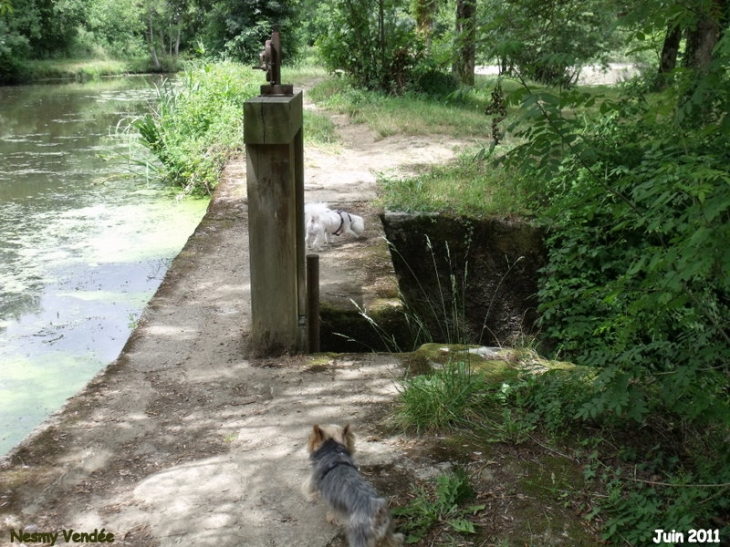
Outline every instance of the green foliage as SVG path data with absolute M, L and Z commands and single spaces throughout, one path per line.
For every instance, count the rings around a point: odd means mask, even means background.
M 670 407 L 686 419 L 720 419 L 730 423 L 730 413 L 724 393 L 730 347 L 729 278 L 721 272 L 730 271 L 730 257 L 726 244 L 730 239 L 730 194 L 725 117 L 711 113 L 727 112 L 727 77 L 711 71 L 704 76 L 712 82 L 712 91 L 688 73 L 694 89 L 703 89 L 702 95 L 686 95 L 683 78 L 677 80 L 678 97 L 688 97 L 673 111 L 670 103 L 647 98 L 641 86 L 627 87 L 627 96 L 619 102 L 603 102 L 597 116 L 576 115 L 577 110 L 592 107 L 594 96 L 573 90 L 555 95 L 545 91 L 532 92 L 527 86 L 509 98 L 523 105 L 523 127 L 517 134 L 525 141 L 507 154 L 507 164 L 546 182 L 540 199 L 544 221 L 552 230 L 548 242 L 550 257 L 540 293 L 543 331 L 565 355 L 579 363 L 599 367 L 596 396 L 583 406 L 579 415 L 589 419 L 605 413 L 640 420 L 654 410 Z M 691 115 L 709 104 L 713 105 L 708 114 Z
M 270 0 L 249 0 L 245 2 L 238 0 L 195 0 L 190 10 L 195 22 L 190 29 L 204 45 L 208 56 L 221 56 L 248 63 L 258 61 L 258 56 L 264 45 L 265 40 L 270 37 L 274 24 L 278 25 L 282 37 L 282 45 L 284 60 L 294 58 L 297 45 L 294 39 L 296 24 L 295 18 L 297 2 Z
M 20 79 L 25 61 L 30 58 L 44 58 L 68 53 L 76 36 L 78 28 L 85 15 L 85 3 L 81 0 L 13 0 L 12 4 L 3 4 L 4 8 L 0 14 L 0 82 L 13 82 Z
M 334 6 L 327 34 L 321 36 L 317 44 L 324 61 L 330 70 L 343 70 L 352 77 L 356 86 L 372 90 L 390 91 L 394 89 L 396 84 L 392 77 L 391 66 L 396 63 L 395 57 L 399 56 L 398 64 L 408 63 L 409 45 L 415 37 L 414 29 L 398 0 L 377 0 L 357 1 L 347 0 Z
M 97 0 L 89 4 L 86 22 L 81 31 L 76 48 L 88 53 L 126 57 L 136 56 L 146 52 L 143 38 L 146 27 L 143 13 L 135 0 Z
M 330 70 L 342 70 L 351 76 L 355 87 L 397 94 L 409 91 L 437 95 L 447 94 L 457 88 L 453 76 L 444 72 L 445 66 L 426 53 L 426 45 L 416 32 L 415 22 L 409 13 L 407 3 L 403 0 L 379 0 L 357 1 L 348 0 L 331 7 L 328 33 L 320 36 L 317 42 L 322 58 Z
M 428 56 L 421 54 L 414 65 L 410 69 L 408 76 L 408 83 L 406 89 L 415 93 L 421 93 L 428 96 L 438 98 L 447 97 L 458 89 L 458 82 L 454 75 L 446 71 L 444 66 L 439 64 L 432 56 Z
M 30 47 L 37 58 L 42 58 L 61 55 L 68 52 L 76 36 L 78 28 L 86 16 L 86 3 L 82 0 L 14 0 L 14 12 L 9 21 L 21 34 L 28 38 Z
M 231 63 L 203 64 L 182 74 L 180 86 L 173 86 L 168 82 L 158 89 L 158 106 L 154 112 L 134 121 L 133 125 L 140 133 L 140 142 L 152 151 L 160 162 L 163 176 L 169 181 L 184 188 L 186 192 L 192 192 L 201 194 L 210 193 L 217 183 L 220 173 L 230 157 L 242 148 L 242 119 L 243 101 L 259 93 L 250 69 Z
M 316 42 L 328 33 L 328 30 L 334 9 L 334 2 L 327 0 L 299 0 L 297 10 L 297 24 L 294 29 L 296 41 L 305 51 L 310 48 L 314 48 Z
M 726 493 L 730 487 L 730 455 L 722 427 L 710 427 L 707 431 L 695 432 L 677 424 L 661 423 L 639 432 L 643 437 L 639 443 L 624 431 L 603 430 L 601 436 L 609 438 L 607 442 L 595 437 L 592 442 L 595 448 L 588 457 L 583 473 L 588 485 L 603 491 L 588 518 L 599 516 L 604 522 L 602 538 L 616 544 L 644 545 L 650 543 L 656 529 L 681 530 L 704 528 L 717 528 L 717 515 L 726 514 L 729 506 Z M 599 457 L 599 451 L 611 454 L 618 441 L 623 444 L 621 451 L 612 459 Z M 721 545 L 730 538 L 730 526 L 719 530 Z
M 569 85 L 575 82 L 582 64 L 604 60 L 607 52 L 615 48 L 617 44 L 614 31 L 617 16 L 612 5 L 600 0 L 549 0 L 489 0 L 482 10 L 481 36 L 487 46 L 484 56 L 489 59 L 497 58 L 504 71 L 518 70 L 525 78 L 551 85 Z
M 17 31 L 12 29 L 6 20 L 0 17 L 0 83 L 13 83 L 19 79 L 23 68 L 23 61 L 30 55 L 30 45 L 28 39 Z
M 688 530 L 696 527 L 695 523 L 705 521 L 709 515 L 702 508 L 706 498 L 706 488 L 687 488 L 680 479 L 670 488 L 659 490 L 650 484 L 638 483 L 625 479 L 617 472 L 607 483 L 608 497 L 601 505 L 601 510 L 607 513 L 602 539 L 620 543 L 627 542 L 632 545 L 649 544 L 655 534 L 655 529 L 674 530 Z
M 419 375 L 404 379 L 401 384 L 400 406 L 396 417 L 401 426 L 414 429 L 418 432 L 459 426 L 471 412 L 483 404 L 488 392 L 483 376 L 473 372 L 468 362 L 460 361 L 452 361 L 428 375 Z
M 591 149 L 564 161 L 553 181 L 556 192 L 546 213 L 553 231 L 549 239 L 550 261 L 540 294 L 545 333 L 559 343 L 561 349 L 579 362 L 602 367 L 596 382 L 606 387 L 602 395 L 581 411 L 589 418 L 606 411 L 640 420 L 650 409 L 665 405 L 689 419 L 721 419 L 730 422 L 724 391 L 730 347 L 728 338 L 730 285 L 724 272 L 730 271 L 730 190 L 725 136 L 705 127 L 700 133 L 679 129 L 675 124 L 648 123 L 645 107 L 631 103 L 627 108 L 640 110 L 628 120 L 624 109 L 597 126 Z
M 554 371 L 538 376 L 526 376 L 504 390 L 507 404 L 516 407 L 516 428 L 520 423 L 551 434 L 554 439 L 569 440 L 589 430 L 593 435 L 580 442 L 588 450 L 567 448 L 583 461 L 586 492 L 592 501 L 587 518 L 598 518 L 603 530 L 603 539 L 616 544 L 642 545 L 650 543 L 656 529 L 681 530 L 716 527 L 712 522 L 717 515 L 727 514 L 728 506 L 726 493 L 730 487 L 730 449 L 726 441 L 728 428 L 721 423 L 696 426 L 679 420 L 666 412 L 647 417 L 642 424 L 629 424 L 604 412 L 587 423 L 580 415 L 581 407 L 593 398 L 600 386 L 593 382 L 594 373 L 589 370 Z M 730 537 L 730 527 L 723 532 L 723 537 Z
M 283 35 L 284 59 L 292 58 L 298 48 L 294 30 L 301 1 L 285 2 L 274 0 L 259 0 L 244 2 L 229 0 L 50 0 L 1 0 L 0 13 L 0 81 L 17 79 L 25 61 L 62 57 L 108 59 L 125 59 L 146 56 L 152 60 L 152 70 L 160 72 L 170 70 L 170 59 L 177 60 L 179 52 L 214 58 L 233 58 L 248 63 L 256 59 L 276 23 Z
M 469 520 L 471 516 L 485 509 L 485 505 L 470 505 L 463 508 L 463 504 L 474 498 L 474 492 L 469 483 L 469 477 L 461 468 L 457 468 L 453 474 L 439 475 L 435 482 L 436 489 L 420 487 L 414 488 L 414 498 L 405 506 L 393 509 L 393 515 L 402 518 L 398 528 L 406 533 L 406 544 L 416 543 L 425 538 L 434 527 L 445 524 L 455 532 L 463 534 L 472 534 L 476 532 L 473 522 Z
M 540 423 L 541 430 L 557 435 L 564 433 L 575 424 L 575 420 L 580 408 L 594 396 L 593 373 L 588 369 L 573 369 L 567 370 L 555 369 L 539 375 L 527 374 L 517 382 L 503 385 L 503 392 L 507 403 L 527 412 L 519 418 L 529 424 Z
M 608 492 L 593 512 L 604 518 L 604 539 L 638 545 L 649 541 L 655 529 L 704 528 L 717 514 L 726 514 L 730 455 L 726 444 L 730 423 L 729 377 L 730 371 L 730 188 L 727 114 L 730 103 L 730 80 L 723 68 L 728 58 L 728 37 L 724 35 L 715 49 L 713 60 L 701 69 L 677 72 L 661 98 L 647 94 L 648 85 L 630 84 L 619 101 L 603 101 L 594 114 L 594 96 L 576 91 L 556 93 L 530 90 L 523 80 L 523 91 L 511 94 L 511 102 L 522 105 L 523 119 L 512 127 L 523 141 L 506 155 L 506 164 L 544 182 L 544 189 L 536 199 L 542 220 L 549 228 L 549 263 L 544 272 L 540 292 L 543 334 L 562 355 L 594 371 L 581 378 L 548 375 L 514 388 L 514 400 L 551 432 L 580 423 L 595 426 L 608 441 L 585 477 L 598 479 Z

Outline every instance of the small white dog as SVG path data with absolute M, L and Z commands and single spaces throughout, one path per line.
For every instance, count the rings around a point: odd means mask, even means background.
M 305 206 L 306 240 L 307 247 L 317 252 L 321 251 L 324 243 L 332 244 L 332 236 L 338 236 L 347 233 L 357 236 L 361 235 L 365 229 L 363 217 L 341 210 L 331 210 L 327 203 L 307 203 Z

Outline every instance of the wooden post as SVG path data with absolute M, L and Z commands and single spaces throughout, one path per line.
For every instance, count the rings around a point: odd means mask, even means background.
M 304 214 L 302 114 L 302 91 L 289 96 L 259 96 L 244 102 L 244 142 L 246 146 L 251 292 L 251 349 L 254 357 L 259 357 L 306 351 L 306 311 L 304 232 Z
M 318 353 L 320 350 L 320 334 L 319 299 L 320 295 L 319 276 L 319 254 L 310 254 L 306 256 L 306 265 L 307 273 L 306 277 L 307 289 L 307 309 L 308 313 L 307 317 L 308 321 L 307 335 L 308 349 L 309 353 Z

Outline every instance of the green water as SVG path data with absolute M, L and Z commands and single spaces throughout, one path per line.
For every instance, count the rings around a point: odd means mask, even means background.
M 148 109 L 154 93 L 150 80 L 138 77 L 109 80 L 101 83 L 0 87 L 0 456 L 14 446 L 119 354 L 144 306 L 159 285 L 169 265 L 205 213 L 207 200 L 176 200 L 173 193 L 151 180 L 146 172 L 128 159 L 142 153 L 122 131 L 130 119 Z

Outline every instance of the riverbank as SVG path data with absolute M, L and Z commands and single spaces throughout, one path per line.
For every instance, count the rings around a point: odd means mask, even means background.
M 155 292 L 169 266 L 204 215 L 208 200 L 174 200 L 174 190 L 155 180 L 135 161 L 146 158 L 133 142 L 134 136 L 123 129 L 129 121 L 149 110 L 158 78 L 137 76 L 86 82 L 0 87 L 0 155 L 3 159 L 0 169 L 0 431 L 0 456 L 8 451 L 118 356 L 144 307 Z
M 86 82 L 108 77 L 113 77 L 137 74 L 153 74 L 172 73 L 178 71 L 178 62 L 165 62 L 160 69 L 156 69 L 148 57 L 126 59 L 62 59 L 25 61 L 14 76 L 6 81 L 0 81 L 0 85 L 7 85 L 52 82 Z

